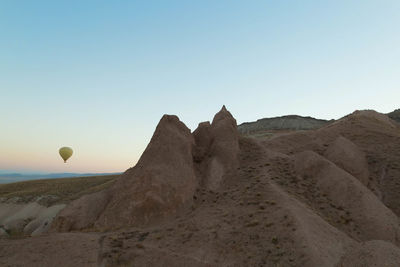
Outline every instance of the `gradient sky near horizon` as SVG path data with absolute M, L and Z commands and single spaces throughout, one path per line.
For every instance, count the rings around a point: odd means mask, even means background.
M 357 109 L 372 109 L 386 113 L 400 107 L 400 0 L 278 1 L 255 0 L 251 1 L 222 0 L 186 1 L 27 1 L 2 0 L 0 7 L 0 171 L 71 172 L 111 172 L 122 171 L 134 165 L 145 148 L 162 114 L 176 114 L 193 131 L 199 122 L 211 119 L 224 103 L 240 123 L 261 118 L 291 114 L 307 115 L 327 119 L 337 119 Z M 71 146 L 76 152 L 67 165 L 57 155 L 60 146 Z

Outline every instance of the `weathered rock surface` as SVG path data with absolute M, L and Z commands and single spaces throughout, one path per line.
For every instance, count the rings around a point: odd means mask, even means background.
M 273 189 L 278 195 L 279 203 L 283 205 L 294 222 L 294 224 L 296 230 L 292 235 L 291 239 L 295 240 L 296 250 L 303 251 L 307 256 L 301 264 L 301 266 L 334 266 L 345 253 L 350 248 L 356 245 L 356 242 L 344 233 L 335 228 L 313 212 L 306 206 L 294 198 L 289 195 L 276 185 L 273 185 Z
M 363 243 L 354 249 L 349 250 L 343 258 L 338 266 L 343 267 L 377 267 L 386 266 L 391 267 L 400 266 L 400 249 L 391 243 L 385 241 L 379 240 L 374 240 Z
M 190 205 L 195 189 L 200 185 L 204 185 L 210 189 L 216 190 L 226 174 L 236 169 L 238 162 L 239 145 L 236 122 L 225 106 L 215 116 L 212 124 L 202 123 L 192 136 L 190 131 L 176 116 L 164 115 L 158 125 L 150 142 L 136 166 L 126 171 L 112 187 L 104 191 L 85 196 L 73 202 L 59 214 L 52 227 L 59 231 L 77 230 L 90 228 L 99 229 L 111 229 L 131 225 L 137 226 L 156 222 L 177 213 L 183 208 Z
M 392 120 L 396 120 L 395 121 L 400 123 L 400 109 L 397 109 L 387 115 L 389 116 Z
M 51 227 L 56 230 L 62 232 L 64 231 L 79 230 L 87 228 L 92 228 L 95 222 L 99 216 L 103 211 L 107 205 L 111 197 L 109 189 L 104 191 L 98 192 L 86 195 L 72 202 L 58 214 L 53 223 Z
M 341 136 L 339 136 L 328 148 L 324 153 L 324 157 L 337 165 L 355 177 L 366 186 L 368 185 L 369 172 L 368 169 L 368 164 L 365 153 L 358 148 L 354 143 L 347 139 Z
M 59 212 L 61 210 L 67 205 L 64 204 L 60 204 L 58 205 L 54 205 L 46 208 L 41 211 L 36 217 L 37 218 L 30 218 L 32 219 L 23 229 L 24 233 L 33 236 L 39 235 L 47 232 L 50 228 L 52 222 L 56 216 Z
M 304 117 L 296 115 L 289 115 L 285 116 L 270 118 L 266 118 L 260 119 L 255 122 L 246 122 L 239 125 L 238 128 L 239 132 L 245 134 L 249 134 L 256 133 L 261 131 L 276 130 L 308 130 L 317 129 L 326 125 L 332 121 L 317 119 L 310 117 Z
M 116 183 L 111 189 L 111 199 L 95 224 L 96 227 L 102 227 L 111 228 L 116 226 L 135 225 L 140 225 L 148 223 L 158 219 L 165 218 L 178 212 L 180 208 L 190 203 L 197 184 L 193 166 L 192 148 L 194 144 L 194 140 L 188 128 L 175 116 L 164 115 L 156 129 L 154 134 L 148 146 L 136 166 L 126 172 Z
M 216 190 L 224 179 L 225 175 L 230 172 L 235 171 L 238 165 L 238 158 L 239 150 L 238 135 L 236 121 L 224 105 L 221 110 L 215 116 L 211 125 L 207 122 L 199 124 L 199 126 L 193 133 L 196 143 L 197 150 L 194 156 L 195 162 L 199 163 L 200 167 L 198 167 L 202 176 L 201 179 L 207 188 L 212 190 Z
M 211 131 L 211 125 L 209 121 L 200 123 L 199 124 L 197 128 L 193 133 L 195 144 L 193 152 L 193 156 L 194 162 L 198 163 L 202 162 L 208 157 L 210 157 L 210 148 L 213 141 L 213 139 Z
M 43 206 L 35 202 L 32 202 L 24 204 L 20 204 L 0 203 L 0 226 L 6 230 L 15 233 L 24 233 L 30 236 L 34 231 L 36 235 L 46 232 L 51 224 L 54 218 L 59 211 L 66 206 L 62 204 L 48 207 Z
M 127 171 L 114 186 L 100 194 L 88 195 L 65 208 L 54 225 L 56 230 L 63 231 L 82 229 L 80 233 L 52 233 L 22 240 L 0 239 L 0 265 L 77 266 L 279 266 L 329 267 L 350 266 L 400 266 L 399 240 L 400 186 L 398 179 L 400 172 L 400 125 L 381 114 L 371 111 L 356 112 L 317 130 L 278 134 L 271 137 L 238 137 L 233 129 L 236 122 L 224 108 L 215 117 L 212 123 L 201 123 L 193 134 L 174 116 L 167 116 L 162 119 L 148 147 L 137 165 Z M 381 195 L 373 191 L 373 184 Z M 87 234 L 88 229 L 96 232 Z
M 399 221 L 396 215 L 389 209 L 369 190 L 357 179 L 321 156 L 311 151 L 306 151 L 295 155 L 295 167 L 298 174 L 307 179 L 313 179 L 316 187 L 332 201 L 335 207 L 346 210 L 352 215 L 352 219 L 359 230 L 360 234 L 360 239 L 364 241 L 378 239 L 387 240 L 397 244 L 400 232 Z
M 107 190 L 84 197 L 73 202 L 58 215 L 53 227 L 59 231 L 65 231 L 81 229 L 92 227 L 99 229 L 107 228 L 107 229 L 130 225 L 139 225 L 149 223 L 169 216 L 177 212 L 182 207 L 190 202 L 197 184 L 193 166 L 192 148 L 194 144 L 194 139 L 189 130 L 176 116 L 164 115 L 160 121 L 150 142 L 136 166 L 126 171 L 112 187 Z

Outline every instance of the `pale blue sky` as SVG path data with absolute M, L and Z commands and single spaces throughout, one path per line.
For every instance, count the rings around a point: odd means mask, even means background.
M 355 110 L 369 108 L 382 112 L 389 112 L 400 107 L 400 1 L 369 0 L 323 1 L 119 1 L 2 1 L 0 6 L 0 170 L 72 171 L 93 172 L 122 171 L 135 164 L 150 138 L 162 114 L 176 114 L 193 131 L 198 122 L 208 120 L 225 104 L 240 123 L 266 117 L 290 114 L 309 115 L 324 119 L 338 118 Z M 58 148 L 65 145 L 73 147 L 76 152 L 67 165 L 58 156 Z

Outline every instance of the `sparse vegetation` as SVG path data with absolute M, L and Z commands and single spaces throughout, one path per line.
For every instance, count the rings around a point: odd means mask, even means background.
M 254 220 L 246 224 L 246 227 L 253 227 L 258 225 L 260 223 L 256 220 Z
M 78 198 L 83 195 L 99 191 L 108 187 L 111 186 L 119 175 L 110 175 L 106 176 L 100 176 L 69 178 L 46 179 L 38 180 L 26 181 L 0 185 L 0 198 L 5 200 L 13 198 L 19 198 L 19 202 L 29 202 L 41 196 L 52 196 L 43 199 L 41 204 L 50 205 L 58 203 L 66 203 Z

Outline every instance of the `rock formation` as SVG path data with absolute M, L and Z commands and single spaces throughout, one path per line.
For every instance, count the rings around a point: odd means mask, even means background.
M 223 106 L 220 112 L 216 114 L 211 124 L 207 122 L 200 123 L 198 127 L 193 133 L 196 143 L 196 152 L 194 156 L 195 162 L 199 165 L 198 169 L 204 184 L 208 188 L 215 191 L 223 180 L 224 175 L 237 169 L 238 161 L 239 147 L 236 121 L 232 116 L 228 110 Z
M 84 230 L 73 233 L 58 233 L 18 240 L 0 240 L 0 265 L 26 265 L 32 262 L 40 262 L 42 266 L 62 265 L 63 258 L 65 265 L 111 266 L 301 266 L 309 267 L 400 266 L 400 181 L 400 125 L 382 114 L 372 111 L 358 111 L 316 130 L 280 133 L 269 136 L 238 136 L 235 120 L 224 106 L 211 122 L 202 122 L 193 133 L 175 116 L 165 115 L 158 125 L 150 142 L 136 166 L 126 171 L 109 189 L 85 196 L 69 204 L 55 219 L 53 230 L 59 231 Z
M 183 208 L 189 206 L 193 197 L 195 189 L 202 185 L 215 190 L 223 180 L 225 174 L 236 169 L 238 162 L 237 156 L 239 152 L 238 138 L 236 122 L 224 105 L 220 112 L 216 114 L 211 125 L 203 122 L 193 134 L 176 116 L 164 115 L 160 121 L 149 144 L 137 164 L 132 168 L 127 170 L 113 186 L 106 190 L 85 196 L 73 202 L 59 213 L 52 227 L 59 231 L 65 231 L 87 229 L 111 229 L 126 226 L 136 226 L 150 224 L 171 216 L 177 213 Z
M 370 240 L 377 239 L 388 240 L 397 243 L 400 232 L 399 222 L 397 216 L 389 209 L 357 179 L 316 153 L 309 151 L 305 151 L 295 156 L 295 167 L 298 174 L 307 179 L 314 179 L 313 183 L 318 187 L 321 193 L 327 196 L 333 206 L 346 211 L 353 215 L 352 219 L 357 227 L 360 240 Z
M 63 204 L 59 205 L 54 205 L 49 207 L 43 206 L 36 202 L 31 202 L 27 204 L 4 203 L 0 203 L 0 229 L 4 229 L 6 231 L 14 233 L 23 233 L 27 235 L 36 235 L 47 231 L 57 213 L 65 207 Z
M 288 130 L 308 130 L 317 129 L 326 125 L 332 122 L 333 120 L 329 121 L 327 120 L 317 119 L 310 117 L 304 117 L 296 115 L 289 115 L 285 116 L 270 118 L 266 118 L 260 119 L 254 122 L 246 122 L 239 125 L 238 128 L 239 132 L 243 134 L 253 134 L 259 132 L 265 131 Z
M 392 112 L 388 114 L 388 117 L 397 122 L 400 123 L 400 109 L 397 109 Z
M 347 139 L 341 136 L 339 136 L 328 148 L 323 155 L 328 159 L 355 177 L 366 186 L 368 185 L 369 172 L 368 169 L 368 164 L 365 153 L 358 148 L 354 143 Z
M 175 116 L 165 115 L 160 121 L 150 142 L 139 161 L 134 168 L 128 170 L 116 183 L 110 192 L 111 198 L 106 207 L 94 225 L 99 228 L 112 228 L 117 226 L 146 224 L 155 220 L 164 218 L 179 211 L 184 205 L 189 204 L 192 199 L 197 183 L 193 167 L 192 152 L 194 141 L 189 129 Z

